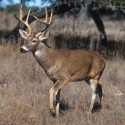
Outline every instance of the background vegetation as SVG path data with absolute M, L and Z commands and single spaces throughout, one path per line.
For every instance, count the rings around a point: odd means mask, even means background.
M 9 6 L 5 8 L 1 8 L 0 13 L 0 125 L 69 125 L 92 125 L 90 124 L 97 125 L 125 125 L 125 83 L 124 85 L 125 77 L 125 66 L 124 62 L 125 52 L 125 19 L 124 10 L 125 0 L 99 0 L 101 1 L 93 0 L 63 0 L 59 0 L 55 2 L 51 1 L 54 8 L 54 15 L 52 23 L 50 27 L 50 35 L 47 43 L 50 47 L 54 48 L 75 49 L 86 49 L 91 51 L 94 50 L 98 51 L 106 57 L 107 63 L 106 68 L 102 76 L 101 81 L 104 91 L 104 102 L 102 110 L 96 112 L 91 115 L 88 115 L 88 109 L 91 98 L 91 94 L 90 87 L 84 82 L 71 83 L 63 88 L 61 95 L 61 97 L 65 103 L 69 105 L 70 108 L 66 112 L 56 119 L 51 116 L 48 110 L 49 90 L 53 84 L 40 67 L 30 53 L 24 54 L 19 53 L 19 47 L 21 39 L 18 36 L 18 29 L 24 26 L 20 26 L 14 16 L 14 14 L 19 14 L 19 4 L 17 5 Z M 33 14 L 38 14 L 37 16 L 41 17 L 44 16 L 44 11 L 37 9 L 33 7 Z M 31 24 L 35 31 L 40 30 L 41 26 L 38 22 L 34 21 L 33 20 Z M 100 17 L 103 24 L 99 28 L 97 25 L 95 19 L 97 18 Z M 27 12 L 28 8 L 24 6 L 24 16 Z M 101 44 L 106 42 L 104 41 L 107 40 L 107 44 Z M 92 13 L 94 13 L 94 19 L 92 14 Z M 32 16 L 30 18 L 32 21 Z M 102 39 L 105 37 L 107 39 Z M 24 2 L 25 5 L 25 1 L 20 1 Z

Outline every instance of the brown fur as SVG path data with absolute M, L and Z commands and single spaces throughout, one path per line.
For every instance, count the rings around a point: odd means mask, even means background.
M 81 49 L 75 50 L 70 50 L 56 49 L 52 49 L 48 47 L 43 43 L 39 43 L 36 50 L 35 52 L 34 50 L 33 53 L 33 54 L 36 59 L 41 66 L 45 71 L 50 78 L 50 79 L 54 81 L 56 80 L 56 82 L 52 88 L 50 90 L 50 111 L 55 114 L 55 110 L 53 104 L 53 96 L 65 85 L 72 81 L 76 81 L 83 80 L 88 81 L 86 82 L 90 84 L 90 86 L 95 86 L 95 91 L 93 87 L 91 87 L 92 91 L 92 95 L 93 97 L 93 94 L 98 94 L 100 98 L 100 104 L 101 106 L 102 96 L 103 96 L 102 89 L 101 85 L 99 84 L 99 80 L 103 71 L 105 67 L 105 61 L 103 57 L 96 52 L 92 52 L 84 50 L 79 50 Z M 92 111 L 95 101 L 96 100 L 92 98 L 91 105 L 89 110 Z M 36 51 L 38 51 L 39 51 L 39 56 L 37 55 L 35 55 Z M 99 85 L 101 89 L 97 90 L 97 88 Z
M 51 79 L 61 79 L 65 78 L 65 76 L 67 73 L 69 78 L 70 76 L 70 81 L 74 81 L 83 79 L 88 78 L 94 79 L 97 75 L 99 77 L 97 78 L 98 80 L 105 66 L 105 60 L 99 54 L 95 52 L 91 52 L 84 50 L 70 50 L 54 49 L 48 48 L 44 43 L 39 49 L 41 52 L 41 54 L 39 58 L 39 64 L 44 68 L 48 75 Z
M 84 50 L 79 50 L 81 49 L 76 50 L 72 50 L 54 49 L 49 48 L 43 41 L 48 38 L 48 33 L 46 29 L 47 29 L 51 22 L 52 15 L 52 11 L 51 13 L 50 20 L 48 23 L 47 17 L 49 16 L 46 16 L 46 21 L 45 19 L 44 24 L 46 24 L 46 28 L 43 30 L 35 34 L 32 33 L 30 25 L 28 23 L 28 19 L 29 15 L 27 16 L 27 20 L 25 21 L 22 20 L 21 16 L 19 20 L 27 26 L 29 30 L 29 32 L 20 29 L 19 31 L 21 36 L 24 40 L 21 44 L 21 46 L 20 51 L 24 53 L 25 52 L 29 52 L 30 50 L 33 54 L 36 60 L 45 71 L 46 73 L 49 77 L 54 83 L 53 87 L 50 90 L 50 101 L 49 105 L 50 111 L 52 115 L 59 114 L 59 110 L 58 109 L 54 107 L 54 97 L 56 94 L 56 98 L 57 106 L 55 107 L 59 107 L 60 100 L 60 91 L 62 87 L 72 81 L 74 81 L 85 80 L 90 86 L 92 91 L 92 95 L 91 104 L 89 110 L 90 111 L 92 111 L 94 107 L 95 99 L 96 101 L 96 96 L 99 95 L 100 101 L 100 105 L 102 104 L 102 100 L 103 94 L 101 84 L 99 84 L 99 80 L 105 67 L 105 62 L 104 58 L 97 53 L 95 52 L 91 52 Z M 22 14 L 22 6 L 20 9 L 20 15 L 23 15 Z M 35 17 L 37 20 L 43 23 L 43 21 L 41 21 Z M 47 12 L 47 8 L 46 11 L 46 15 L 48 15 Z
M 56 114 L 53 101 L 54 99 L 55 94 L 60 95 L 60 91 L 59 90 L 65 85 L 72 81 L 75 81 L 84 80 L 90 85 L 92 92 L 92 98 L 90 107 L 89 111 L 92 111 L 96 99 L 96 95 L 98 94 L 100 99 L 100 106 L 102 102 L 102 95 L 103 97 L 102 88 L 100 84 L 99 85 L 99 80 L 105 67 L 105 61 L 103 57 L 96 52 L 92 52 L 84 50 L 79 49 L 77 50 L 73 50 L 55 49 L 49 48 L 47 45 L 42 42 L 42 37 L 41 35 L 39 40 L 39 38 L 35 38 L 31 40 L 30 37 L 32 36 L 25 36 L 27 35 L 24 31 L 20 31 L 21 36 L 24 37 L 25 40 L 22 42 L 21 47 L 21 52 L 27 52 L 31 51 L 33 54 L 36 60 L 45 71 L 46 73 L 49 77 L 55 84 L 54 85 L 50 90 L 50 102 L 49 107 L 50 105 L 50 111 L 52 114 Z M 44 36 L 45 40 L 47 37 Z M 58 99 L 60 98 L 58 97 L 57 97 Z M 35 43 L 34 41 L 35 39 Z

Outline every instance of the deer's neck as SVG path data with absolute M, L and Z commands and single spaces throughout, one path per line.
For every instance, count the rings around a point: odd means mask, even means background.
M 54 61 L 55 63 L 54 58 L 52 58 L 54 55 L 53 49 L 49 48 L 48 46 L 43 43 L 39 43 L 39 45 L 38 45 L 36 50 L 32 52 L 34 53 L 33 54 L 36 60 L 45 70 L 49 69 L 53 64 L 54 66 Z

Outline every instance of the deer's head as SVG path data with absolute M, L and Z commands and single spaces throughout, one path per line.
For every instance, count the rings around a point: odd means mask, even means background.
M 20 22 L 26 26 L 28 30 L 28 32 L 21 29 L 19 29 L 19 32 L 22 38 L 24 39 L 21 43 L 20 51 L 23 53 L 27 52 L 32 51 L 35 49 L 36 49 L 37 45 L 44 40 L 48 38 L 49 32 L 46 30 L 48 29 L 51 22 L 52 17 L 53 13 L 53 11 L 51 11 L 51 13 L 49 21 L 48 20 L 48 12 L 46 8 L 45 9 L 46 14 L 45 19 L 44 21 L 43 21 L 39 19 L 35 16 L 34 17 L 34 18 L 43 24 L 45 24 L 45 28 L 40 31 L 36 33 L 32 33 L 32 29 L 30 25 L 28 24 L 28 20 L 30 13 L 31 9 L 29 9 L 25 22 L 22 18 L 23 18 L 22 11 L 22 7 L 21 5 L 20 12 L 20 16 L 21 17 L 17 18 L 19 22 Z

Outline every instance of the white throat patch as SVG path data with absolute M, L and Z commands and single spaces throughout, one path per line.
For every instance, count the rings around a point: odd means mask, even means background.
M 35 53 L 36 58 L 37 57 L 41 57 L 39 56 L 41 55 L 40 50 L 37 50 Z

